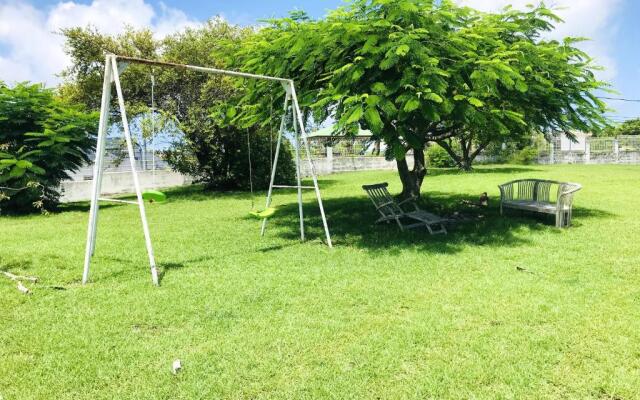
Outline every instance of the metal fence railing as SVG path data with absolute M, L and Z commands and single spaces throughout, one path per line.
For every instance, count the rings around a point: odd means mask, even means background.
M 169 164 L 156 152 L 155 158 L 151 152 L 148 152 L 143 158 L 141 152 L 137 152 L 135 160 L 135 166 L 137 171 L 154 171 L 169 170 L 170 168 Z M 107 152 L 105 155 L 104 164 L 104 172 L 110 173 L 131 171 L 131 165 L 128 157 L 118 157 Z M 93 176 L 94 163 L 92 163 L 82 167 L 70 177 L 75 181 L 91 180 Z
M 619 151 L 624 152 L 635 152 L 640 151 L 640 138 L 636 136 L 618 136 L 619 147 Z
M 555 138 L 548 145 L 548 152 L 544 153 L 540 153 L 538 158 L 541 163 L 640 163 L 640 137 L 632 136 L 620 136 L 618 137 L 582 137 L 576 142 L 570 142 L 566 139 Z
M 309 138 L 309 143 L 312 157 L 327 157 L 329 153 L 334 157 L 371 157 L 384 156 L 384 145 L 367 137 L 365 138 L 343 139 L 313 138 Z

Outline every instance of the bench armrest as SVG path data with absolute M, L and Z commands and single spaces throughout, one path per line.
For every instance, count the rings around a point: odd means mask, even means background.
M 500 191 L 501 197 L 501 201 L 508 200 L 512 200 L 513 198 L 513 189 L 516 182 L 517 181 L 512 181 L 504 184 L 498 185 Z
M 389 201 L 384 203 L 376 204 L 374 202 L 376 209 L 380 209 L 394 204 L 394 201 Z
M 417 198 L 418 197 L 413 195 L 397 203 L 400 207 L 406 203 L 408 203 L 412 204 L 416 211 L 419 210 L 419 209 L 416 203 Z
M 574 183 L 567 183 L 569 184 L 564 184 L 560 187 L 557 200 L 557 205 L 558 209 L 562 209 L 565 206 L 571 208 L 574 194 L 582 188 L 580 184 Z

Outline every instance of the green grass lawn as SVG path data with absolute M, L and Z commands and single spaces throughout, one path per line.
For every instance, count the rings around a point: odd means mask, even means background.
M 294 191 L 275 197 L 282 210 L 270 223 L 265 238 L 259 237 L 259 221 L 247 218 L 251 200 L 246 193 L 203 193 L 193 188 L 170 191 L 170 202 L 147 207 L 156 256 L 162 273 L 161 288 L 152 287 L 137 208 L 114 204 L 101 210 L 97 247 L 88 286 L 80 285 L 88 214 L 86 204 L 74 205 L 50 216 L 0 217 L 0 269 L 40 277 L 29 297 L 17 291 L 14 283 L 0 276 L 0 399 L 11 399 L 374 398 L 508 398 L 519 399 L 564 398 L 640 399 L 640 207 L 640 166 L 517 166 L 479 167 L 475 173 L 435 172 L 424 180 L 425 206 L 438 214 L 457 210 L 478 214 L 459 205 L 460 199 L 475 199 L 485 190 L 491 197 L 491 207 L 484 219 L 458 226 L 446 236 L 433 237 L 423 232 L 400 233 L 395 225 L 373 226 L 377 214 L 359 186 L 389 180 L 393 194 L 400 190 L 395 172 L 361 172 L 322 177 L 321 183 L 335 247 L 332 251 L 323 244 L 323 232 L 312 192 L 305 194 L 309 241 L 300 244 Z M 580 182 L 585 188 L 576 195 L 573 228 L 555 230 L 552 219 L 518 215 L 502 218 L 497 214 L 498 184 L 519 177 L 537 177 Z M 177 376 L 171 375 L 171 363 L 179 357 L 184 367 Z

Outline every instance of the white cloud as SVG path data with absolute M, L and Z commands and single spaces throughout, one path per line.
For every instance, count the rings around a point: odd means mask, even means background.
M 136 28 L 150 27 L 158 38 L 191 26 L 198 26 L 198 22 L 189 18 L 184 12 L 161 3 L 158 10 L 143 0 L 94 0 L 88 4 L 77 3 L 72 1 L 59 2 L 47 10 L 37 8 L 25 1 L 0 0 L 0 66 L 0 79 L 9 82 L 28 80 L 36 82 L 44 82 L 51 86 L 60 81 L 56 76 L 68 65 L 69 61 L 63 50 L 64 40 L 57 32 L 63 28 L 91 25 L 106 34 L 116 34 L 123 31 L 126 25 Z
M 611 80 L 617 75 L 617 65 L 615 57 L 609 50 L 613 47 L 609 44 L 614 40 L 617 29 L 614 19 L 621 9 L 624 0 L 558 0 L 556 1 L 547 1 L 547 5 L 554 10 L 565 22 L 557 25 L 555 31 L 549 35 L 553 38 L 560 39 L 568 36 L 579 37 L 586 37 L 592 40 L 579 44 L 580 48 L 596 59 L 597 63 L 606 69 L 598 73 L 600 79 Z M 529 0 L 459 0 L 459 3 L 485 11 L 497 11 L 509 4 L 519 9 L 523 9 L 529 4 L 537 4 L 537 1 Z

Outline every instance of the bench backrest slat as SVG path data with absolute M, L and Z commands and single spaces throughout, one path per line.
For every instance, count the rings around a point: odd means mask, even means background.
M 535 184 L 537 185 L 535 193 L 535 200 L 539 202 L 550 202 L 550 197 L 551 187 L 558 184 L 548 181 L 539 181 Z
M 500 186 L 503 200 L 515 200 L 532 201 L 548 203 L 554 203 L 568 192 L 574 192 L 582 187 L 579 184 L 539 179 L 524 179 L 513 181 Z

